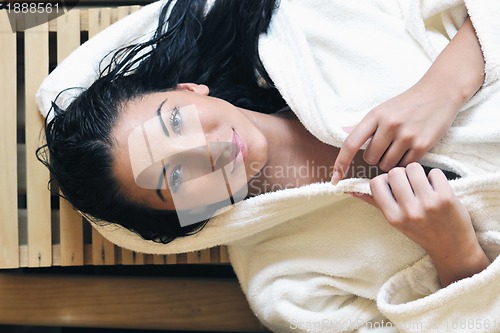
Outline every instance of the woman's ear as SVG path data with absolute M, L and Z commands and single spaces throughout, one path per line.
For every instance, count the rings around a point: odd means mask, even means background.
M 208 96 L 209 92 L 209 87 L 203 84 L 189 83 L 179 83 L 176 88 L 177 90 L 188 91 L 203 95 Z

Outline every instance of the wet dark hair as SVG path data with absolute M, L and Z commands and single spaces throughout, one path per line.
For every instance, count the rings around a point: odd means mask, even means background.
M 175 212 L 155 210 L 128 199 L 122 192 L 112 170 L 114 144 L 111 132 L 125 103 L 150 93 L 175 89 L 178 83 L 191 82 L 207 85 L 210 89 L 210 95 L 223 99 L 237 106 L 265 113 L 271 113 L 286 106 L 278 91 L 274 88 L 258 56 L 257 44 L 259 35 L 267 30 L 271 17 L 277 5 L 275 0 L 217 0 L 205 17 L 206 0 L 178 0 L 167 15 L 173 0 L 169 0 L 162 8 L 157 31 L 150 41 L 122 48 L 112 54 L 110 63 L 101 71 L 101 75 L 90 87 L 75 98 L 64 111 L 54 102 L 51 110 L 55 117 L 45 125 L 46 144 L 38 149 L 37 156 L 49 169 L 66 199 L 77 209 L 96 222 L 100 220 L 119 224 L 149 240 L 166 243 L 180 236 L 186 236 L 198 231 L 205 225 L 206 221 L 180 228 Z

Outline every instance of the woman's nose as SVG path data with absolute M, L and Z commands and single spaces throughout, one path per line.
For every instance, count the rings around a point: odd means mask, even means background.
M 231 153 L 230 144 L 222 142 L 213 142 L 201 146 L 195 147 L 188 149 L 179 149 L 176 155 L 186 162 L 190 163 L 204 163 L 205 161 L 210 164 L 213 169 L 217 169 L 223 166 L 229 162 Z M 176 156 L 171 156 L 174 158 Z
M 170 159 L 181 160 L 185 163 L 188 162 L 199 163 L 204 160 L 210 160 L 210 152 L 206 144 L 202 145 L 194 146 L 187 146 L 181 147 L 183 146 L 176 147 L 175 151 L 169 157 Z
M 221 168 L 231 162 L 232 146 L 230 143 L 224 142 L 213 142 L 195 147 L 177 146 L 175 150 L 175 154 L 171 155 L 169 159 L 178 160 L 178 161 L 182 160 L 184 164 L 195 166 L 198 168 L 207 168 L 207 166 L 212 170 L 216 170 Z
M 211 155 L 212 163 L 214 170 L 220 169 L 231 162 L 232 158 L 232 144 L 227 142 L 213 142 L 208 145 L 210 154 Z

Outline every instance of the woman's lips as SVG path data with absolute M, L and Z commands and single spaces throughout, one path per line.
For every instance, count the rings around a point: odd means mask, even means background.
M 240 153 L 241 149 L 239 144 L 236 138 L 236 132 L 233 131 L 233 134 L 231 146 L 232 150 L 231 151 L 231 161 L 233 161 Z
M 236 130 L 234 130 L 234 137 L 239 148 L 241 152 L 243 159 L 246 159 L 247 155 L 247 146 L 245 142 L 241 136 L 240 136 Z
M 213 143 L 208 145 L 209 149 L 209 153 L 212 170 L 213 171 L 223 168 L 230 167 L 230 163 L 233 162 L 232 164 L 231 173 L 242 165 L 247 155 L 247 147 L 245 142 L 237 132 L 233 130 L 232 142 L 221 142 Z

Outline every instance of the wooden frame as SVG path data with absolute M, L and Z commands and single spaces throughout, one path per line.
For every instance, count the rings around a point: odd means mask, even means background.
M 46 189 L 50 176 L 47 170 L 36 158 L 35 151 L 42 143 L 40 135 L 44 120 L 38 111 L 34 98 L 35 92 L 49 72 L 49 68 L 54 66 L 80 45 L 82 35 L 92 36 L 117 20 L 137 10 L 140 6 L 108 8 L 76 8 L 47 23 L 41 23 L 24 31 L 12 32 L 5 10 L 0 13 L 0 136 L 0 324 L 113 327 L 232 331 L 265 331 L 250 310 L 236 280 L 204 279 L 190 280 L 148 277 L 136 278 L 96 276 L 71 276 L 20 274 L 19 268 L 30 267 L 101 265 L 229 264 L 226 247 L 219 247 L 196 252 L 165 256 L 137 253 L 120 248 L 103 239 L 69 204 Z M 38 14 L 29 18 L 44 20 Z
M 0 273 L 0 323 L 14 325 L 31 325 L 150 329 L 188 330 L 226 332 L 260 332 L 264 331 L 255 317 L 249 314 L 248 305 L 243 297 L 237 281 L 221 279 L 199 281 L 198 279 L 117 277 L 24 275 Z

